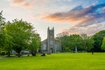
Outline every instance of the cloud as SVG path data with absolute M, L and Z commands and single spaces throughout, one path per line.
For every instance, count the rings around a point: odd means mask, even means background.
M 53 3 L 58 0 L 8 0 L 10 1 L 12 6 L 20 7 L 25 8 L 31 9 L 32 8 L 36 7 L 40 7 L 43 6 L 41 7 L 45 6 L 50 3 L 52 4 Z
M 26 0 L 11 0 L 15 3 L 21 3 L 25 1 Z
M 105 20 L 102 19 L 105 19 L 105 12 L 100 13 L 95 11 L 97 11 L 97 10 L 101 8 L 105 8 L 105 4 L 99 4 L 97 5 L 92 5 L 88 7 L 83 8 L 82 6 L 78 6 L 71 10 L 66 12 L 59 12 L 52 14 L 49 15 L 45 17 L 45 19 L 53 21 L 63 22 L 78 23 L 78 26 L 87 26 L 92 24 L 99 23 L 105 21 Z
M 65 12 L 59 12 L 51 14 L 45 17 L 45 19 L 52 21 L 65 22 L 63 23 L 67 22 L 72 24 L 77 23 L 72 27 L 63 31 L 61 31 L 63 32 L 59 34 L 64 34 L 62 35 L 67 34 L 80 34 L 84 33 L 90 35 L 91 35 L 97 32 L 98 31 L 105 29 L 104 26 L 105 28 L 105 24 L 103 23 L 104 24 L 100 24 L 105 21 L 105 4 L 101 4 L 95 5 L 96 4 L 86 7 L 78 6 L 69 11 Z
M 86 27 L 78 27 L 74 26 L 74 27 L 68 29 L 64 29 L 61 33 L 58 34 L 58 36 L 68 35 L 75 34 L 86 34 L 90 36 L 94 34 L 99 31 L 104 30 L 105 30 L 105 24 L 94 24 L 94 25 Z
M 20 7 L 28 9 L 32 9 L 33 7 L 33 1 L 23 0 L 12 0 L 10 1 L 12 6 Z

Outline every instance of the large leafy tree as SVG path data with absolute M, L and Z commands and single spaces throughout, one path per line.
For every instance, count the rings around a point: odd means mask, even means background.
M 93 36 L 94 42 L 94 50 L 97 52 L 103 51 L 101 49 L 101 47 L 103 39 L 105 36 L 105 30 L 103 30 L 97 33 Z
M 2 10 L 0 13 L 0 51 L 3 50 L 5 50 L 7 53 L 9 57 L 12 50 L 15 50 L 16 51 L 18 56 L 20 57 L 21 53 L 22 50 L 29 49 L 31 51 L 32 55 L 35 55 L 37 50 L 38 50 L 41 44 L 39 43 L 41 43 L 40 39 L 39 34 L 34 31 L 32 26 L 31 24 L 27 22 L 22 20 L 18 20 L 16 19 L 11 22 L 5 22 L 5 19 L 2 14 Z
M 14 49 L 17 53 L 18 57 L 20 57 L 21 53 L 21 51 L 25 49 L 26 48 L 27 48 L 28 43 L 30 39 L 32 33 L 32 29 L 33 29 L 31 25 L 30 24 L 30 23 L 25 22 L 27 21 L 19 20 L 15 19 L 15 20 L 12 21 L 14 22 L 8 22 L 10 23 L 6 24 L 6 28 L 5 28 L 7 31 L 7 37 L 10 39 L 14 39 L 12 40 L 13 46 L 13 51 Z M 8 46 L 9 48 L 10 50 L 10 46 Z M 7 40 L 7 42 L 8 42 L 8 41 Z
M 8 49 L 12 48 L 11 49 L 13 48 L 13 50 L 15 50 L 18 54 L 19 58 L 20 56 L 20 54 L 22 50 L 29 49 L 31 52 L 32 56 L 35 56 L 37 51 L 39 48 L 41 44 L 39 43 L 41 43 L 40 39 L 39 34 L 34 31 L 32 25 L 31 24 L 26 22 L 27 21 L 19 20 L 15 19 L 15 21 L 14 19 L 12 23 L 8 22 L 7 26 L 6 24 L 7 37 L 10 39 L 11 39 L 10 45 L 13 45 L 10 47 L 11 46 L 6 46 L 10 48 Z M 8 43 L 8 40 L 7 41 Z

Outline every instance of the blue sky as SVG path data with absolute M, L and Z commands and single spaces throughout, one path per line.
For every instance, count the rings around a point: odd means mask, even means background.
M 91 12 L 87 13 L 84 15 L 80 15 L 81 14 L 82 14 L 86 11 L 92 7 L 96 7 L 97 5 L 104 4 L 105 2 L 105 0 L 0 0 L 0 10 L 3 10 L 3 14 L 7 21 L 10 20 L 10 21 L 16 18 L 25 20 L 31 23 L 33 23 L 32 24 L 40 35 L 42 39 L 42 40 L 46 39 L 47 30 L 48 26 L 50 27 L 54 27 L 55 29 L 55 34 L 61 34 L 65 32 L 67 32 L 71 34 L 75 34 L 75 33 L 79 34 L 84 33 L 89 34 L 93 34 L 97 32 L 98 31 L 105 29 L 104 26 L 104 19 L 105 17 L 103 16 L 105 11 L 105 7 L 99 8 L 96 9 L 95 12 Z M 82 10 L 83 13 L 80 13 L 81 11 L 81 10 L 77 10 L 78 6 L 79 7 L 81 6 L 83 10 Z M 58 13 L 63 15 L 64 16 L 51 16 L 56 14 L 58 15 Z M 81 18 L 79 17 L 77 18 L 78 15 L 77 12 Z M 76 9 L 76 10 L 71 11 L 72 9 Z M 75 14 L 75 18 L 70 18 L 72 17 L 71 16 L 74 17 Z M 94 20 L 92 20 L 88 19 L 90 18 Z M 73 13 L 72 12 L 75 12 L 77 13 L 74 13 Z M 73 15 L 70 15 L 71 13 Z M 68 13 L 69 15 L 67 16 Z M 82 18 L 84 18 L 85 16 L 85 19 Z M 81 21 L 84 20 L 86 21 Z M 101 14 L 98 14 L 99 13 Z M 62 18 L 64 19 L 61 19 Z

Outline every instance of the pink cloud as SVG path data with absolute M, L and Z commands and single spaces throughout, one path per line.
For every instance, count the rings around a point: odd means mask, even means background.
M 100 4 L 98 5 L 92 5 L 88 7 L 83 8 L 82 6 L 78 6 L 75 8 L 69 11 L 65 12 L 58 12 L 51 14 L 47 16 L 45 16 L 45 19 L 52 21 L 56 22 L 54 21 L 61 22 L 75 23 L 79 23 L 77 24 L 81 26 L 86 26 L 99 23 L 105 21 L 105 20 L 102 19 L 105 19 L 105 12 L 98 14 L 100 13 L 95 12 L 96 10 L 100 8 L 104 8 L 105 6 L 105 4 Z
M 68 35 L 75 34 L 81 34 L 79 35 L 84 34 L 90 35 L 89 36 L 94 34 L 99 31 L 104 30 L 105 30 L 105 24 L 94 24 L 94 25 L 86 27 L 80 27 L 76 26 L 66 29 L 65 29 L 60 33 L 57 35 L 60 36 Z
M 59 34 L 63 35 L 70 34 L 84 34 L 82 33 L 86 34 L 91 35 L 97 32 L 98 31 L 105 29 L 103 26 L 104 25 L 100 23 L 105 21 L 105 4 L 100 4 L 98 5 L 92 5 L 88 7 L 84 7 L 84 9 L 82 6 L 78 6 L 75 8 L 69 11 L 65 12 L 58 12 L 51 14 L 47 16 L 46 15 L 44 19 L 47 19 L 48 22 L 48 20 L 52 21 L 57 22 L 55 21 L 60 22 L 65 22 L 63 23 L 67 22 L 71 24 L 72 24 L 76 23 L 77 24 L 72 27 L 65 30 L 67 31 L 63 31 Z M 99 13 L 96 12 L 97 8 L 98 10 L 99 8 L 103 8 L 103 12 L 99 14 Z
M 25 1 L 26 0 L 12 0 L 13 3 L 21 3 Z
M 11 0 L 11 5 L 13 6 L 25 8 L 30 9 L 34 8 L 33 7 L 33 1 L 23 0 Z

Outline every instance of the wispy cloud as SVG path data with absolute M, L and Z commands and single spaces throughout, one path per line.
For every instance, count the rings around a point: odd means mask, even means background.
M 30 9 L 34 8 L 33 7 L 33 1 L 31 0 L 32 1 L 24 0 L 12 0 L 10 1 L 12 6 L 20 7 Z
M 49 15 L 45 17 L 45 19 L 50 20 L 56 22 L 54 21 L 62 22 L 66 23 L 64 22 L 72 23 L 70 24 L 76 23 L 76 25 L 68 29 L 67 29 L 61 33 L 77 34 L 85 33 L 90 35 L 100 30 L 101 30 L 105 29 L 101 23 L 105 21 L 105 2 L 104 4 L 100 4 L 96 5 L 96 4 L 86 7 L 78 6 L 71 10 L 66 12 L 59 12 L 52 14 Z
M 35 6 L 39 7 L 42 6 L 46 6 L 44 5 L 51 3 L 51 5 L 53 1 L 54 2 L 58 0 L 8 0 L 10 1 L 12 6 L 15 6 L 25 8 L 29 8 L 27 9 L 34 8 Z
M 105 30 L 105 24 L 95 24 L 90 26 L 84 27 L 76 27 L 76 26 L 66 29 L 65 29 L 60 33 L 57 35 L 62 35 L 75 34 L 85 34 L 92 35 L 101 30 Z
M 45 18 L 49 20 L 55 21 L 59 21 L 62 22 L 63 21 L 64 22 L 77 23 L 79 24 L 77 25 L 86 26 L 90 25 L 94 23 L 94 24 L 97 23 L 104 21 L 103 19 L 105 18 L 105 12 L 99 13 L 95 11 L 101 8 L 104 8 L 105 6 L 105 4 L 100 4 L 98 5 L 94 5 L 87 7 L 83 8 L 82 6 L 79 6 L 67 12 L 58 12 L 50 15 L 46 17 Z

